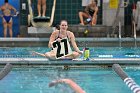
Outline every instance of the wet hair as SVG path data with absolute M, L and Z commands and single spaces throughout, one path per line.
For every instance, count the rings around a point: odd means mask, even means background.
M 8 3 L 8 0 L 5 0 L 5 3 Z
M 60 27 L 58 23 L 55 27 L 57 30 L 60 30 Z

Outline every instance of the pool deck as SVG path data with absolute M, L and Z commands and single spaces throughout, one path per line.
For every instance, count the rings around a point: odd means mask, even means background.
M 27 37 L 29 38 L 0 38 L 0 42 L 20 42 L 18 41 L 22 42 L 20 41 L 25 42 L 35 42 L 39 41 L 37 42 L 47 41 L 50 39 L 48 38 L 33 38 Z M 92 37 L 94 38 L 76 38 L 77 41 L 93 41 L 91 42 L 96 41 L 118 41 L 121 39 L 117 38 L 104 38 L 106 37 L 102 38 L 96 38 Z M 122 43 L 124 41 L 134 41 L 134 38 L 127 37 L 125 38 L 121 38 Z M 140 38 L 138 38 L 135 40 L 140 42 Z
M 64 60 L 54 61 L 49 61 L 48 59 L 44 58 L 0 58 L 0 65 L 5 65 L 6 63 L 10 63 L 16 65 L 50 65 L 48 66 L 57 65 L 111 65 L 115 64 L 126 65 L 139 65 L 140 63 L 140 58 L 97 58 L 91 59 L 88 61 L 81 59 L 68 60 L 62 61 Z
M 114 65 L 112 64 L 117 63 L 123 65 L 139 65 L 140 63 L 140 58 L 96 58 L 92 59 L 89 61 L 84 61 L 80 59 L 76 60 L 58 61 L 48 61 L 48 59 L 42 58 L 0 58 L 0 65 L 3 65 L 7 63 L 15 64 L 20 65 Z M 116 38 L 76 38 L 78 45 L 79 46 L 84 47 L 82 46 L 86 45 L 90 47 L 111 47 L 139 47 L 140 45 L 140 38 L 135 39 L 133 38 L 120 38 L 122 39 Z M 26 47 L 43 46 L 47 46 L 48 44 L 49 38 L 0 38 L 0 47 Z

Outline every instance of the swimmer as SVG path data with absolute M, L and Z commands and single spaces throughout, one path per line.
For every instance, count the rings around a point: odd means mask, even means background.
M 80 56 L 83 52 L 78 49 L 80 48 L 78 48 L 75 40 L 75 36 L 74 36 L 73 32 L 67 30 L 68 28 L 68 22 L 66 20 L 62 20 L 60 23 L 60 30 L 53 31 L 50 37 L 50 39 L 48 45 L 49 48 L 53 48 L 52 49 L 51 51 L 44 54 L 33 51 L 35 52 L 32 53 L 40 55 L 52 60 L 53 59 L 57 59 L 58 56 L 60 59 L 74 59 Z M 64 42 L 64 49 L 61 49 L 62 48 L 60 44 L 59 44 L 61 41 L 62 39 Z M 71 49 L 72 48 L 68 46 L 71 45 L 68 43 L 70 42 L 74 50 L 75 51 L 71 51 L 71 53 L 69 52 Z M 58 49 L 56 51 L 54 47 L 57 46 L 56 48 Z M 61 52 L 63 52 L 64 53 L 60 53 L 60 52 L 60 50 L 64 50 L 62 51 Z
M 91 3 L 87 6 L 86 7 L 84 12 L 79 12 L 79 16 L 80 20 L 81 24 L 80 22 L 81 25 L 85 25 L 84 19 L 82 18 L 87 18 L 87 22 L 91 24 L 92 25 L 96 25 L 97 17 L 98 8 L 96 4 L 97 3 L 96 0 L 91 0 Z
M 46 13 L 46 0 L 38 0 L 37 8 L 38 10 L 38 17 L 41 17 L 41 7 L 42 5 L 42 9 L 43 13 L 42 11 L 42 17 L 45 17 Z
M 86 93 L 82 88 L 73 81 L 70 79 L 59 79 L 61 80 L 51 81 L 53 82 L 49 83 L 49 87 L 51 87 L 56 85 L 60 83 L 64 83 L 69 85 L 75 92 L 76 93 Z
M 3 15 L 0 16 L 4 19 L 2 19 L 4 31 L 4 37 L 7 37 L 7 28 L 9 28 L 9 34 L 11 38 L 13 36 L 12 25 L 13 23 L 12 16 L 15 16 L 13 15 L 17 16 L 18 12 L 17 11 L 13 6 L 8 3 L 8 0 L 5 0 L 4 6 L 3 4 L 0 8 L 1 12 L 2 10 Z M 14 11 L 14 15 L 11 14 L 12 9 Z

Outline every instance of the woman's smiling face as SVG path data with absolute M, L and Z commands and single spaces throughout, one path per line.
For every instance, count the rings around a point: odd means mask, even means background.
M 60 30 L 61 30 L 64 31 L 62 30 L 67 30 L 68 26 L 68 25 L 67 21 L 61 21 L 60 26 Z

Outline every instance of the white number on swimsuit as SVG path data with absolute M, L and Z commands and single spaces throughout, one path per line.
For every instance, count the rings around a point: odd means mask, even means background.
M 56 58 L 59 58 L 66 55 L 70 54 L 72 52 L 70 46 L 69 41 L 68 43 L 68 39 L 64 39 L 66 38 L 62 39 L 59 43 L 58 41 L 53 42 L 52 46 L 53 44 L 53 49 L 56 53 Z

